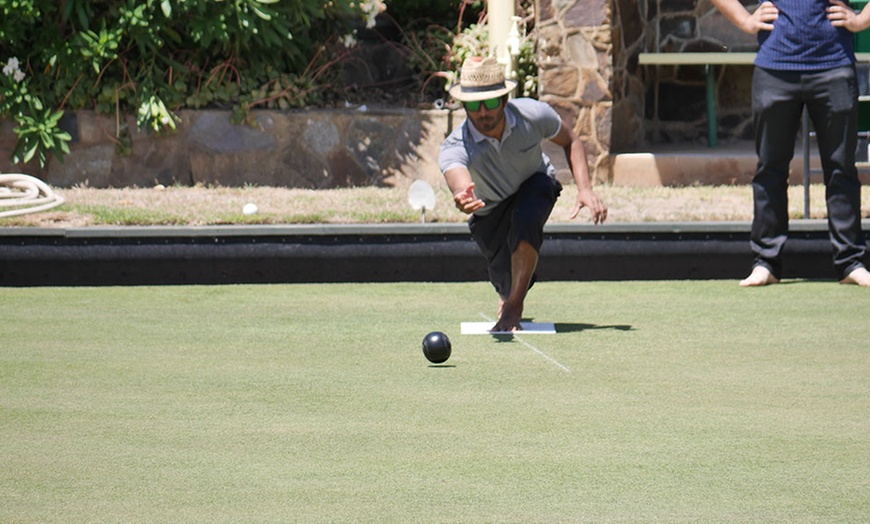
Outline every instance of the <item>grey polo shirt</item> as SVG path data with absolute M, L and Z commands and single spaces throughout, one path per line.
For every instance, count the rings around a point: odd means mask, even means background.
M 475 184 L 475 193 L 486 205 L 476 215 L 486 215 L 499 203 L 516 192 L 521 184 L 533 174 L 540 172 L 555 177 L 555 169 L 542 150 L 542 140 L 555 137 L 561 127 L 561 119 L 554 109 L 546 103 L 526 98 L 518 98 L 509 101 L 505 109 L 506 126 L 502 139 L 498 140 L 487 137 L 478 131 L 469 120 L 450 134 L 442 144 L 439 157 L 439 166 L 442 173 L 457 167 L 467 167 Z

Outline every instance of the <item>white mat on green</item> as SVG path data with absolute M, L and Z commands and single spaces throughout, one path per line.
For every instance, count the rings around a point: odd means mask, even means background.
M 487 335 L 510 334 L 520 335 L 545 334 L 556 334 L 555 324 L 551 322 L 521 322 L 522 331 L 513 332 L 495 332 L 489 331 L 495 324 L 495 322 L 488 321 L 486 322 L 461 322 L 461 334 L 466 335 Z

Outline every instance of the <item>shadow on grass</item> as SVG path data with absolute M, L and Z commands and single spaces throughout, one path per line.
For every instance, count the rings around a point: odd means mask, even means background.
M 621 331 L 630 331 L 634 329 L 632 325 L 600 325 L 581 323 L 555 323 L 555 328 L 557 333 L 565 333 L 580 332 L 588 330 L 598 330 L 607 329 Z
M 556 334 L 583 332 L 587 330 L 600 330 L 605 329 L 621 331 L 630 331 L 634 329 L 632 325 L 601 325 L 582 323 L 558 323 L 554 323 Z M 511 334 L 502 333 L 490 335 L 496 342 L 508 342 L 513 340 L 516 335 L 523 335 L 522 331 Z M 529 319 L 523 319 L 523 321 L 532 321 Z

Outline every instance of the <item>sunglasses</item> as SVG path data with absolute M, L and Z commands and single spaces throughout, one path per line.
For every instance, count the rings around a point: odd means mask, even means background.
M 474 112 L 480 111 L 481 103 L 489 110 L 497 109 L 501 103 L 501 98 L 493 98 L 480 101 L 464 102 L 465 111 Z

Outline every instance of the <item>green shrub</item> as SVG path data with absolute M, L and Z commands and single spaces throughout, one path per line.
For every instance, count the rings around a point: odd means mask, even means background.
M 159 132 L 171 131 L 175 124 L 174 112 L 183 107 L 236 107 L 240 114 L 258 103 L 253 93 L 280 78 L 286 79 L 284 90 L 291 104 L 304 105 L 318 90 L 318 82 L 329 85 L 322 65 L 315 60 L 328 61 L 321 49 L 331 38 L 347 28 L 355 17 L 367 15 L 350 0 L 102 0 L 13 0 L 0 4 L 0 61 L 7 65 L 0 80 L 0 116 L 14 119 L 22 145 L 15 161 L 38 157 L 43 164 L 46 151 L 64 153 L 69 136 L 57 129 L 58 111 L 91 108 L 103 113 L 136 114 L 138 125 Z M 119 126 L 116 137 L 121 141 L 124 130 Z
M 354 27 L 376 32 L 375 19 L 380 15 L 398 29 L 397 34 L 380 36 L 402 53 L 420 91 L 434 99 L 442 96 L 464 57 L 471 53 L 488 53 L 482 21 L 483 0 L 390 0 L 390 11 L 384 15 L 383 0 L 0 0 L 0 64 L 5 64 L 0 80 L 0 117 L 13 120 L 19 141 L 12 158 L 15 163 L 37 159 L 43 166 L 51 153 L 61 159 L 69 150 L 70 135 L 58 127 L 63 112 L 85 108 L 118 115 L 115 137 L 118 153 L 129 152 L 130 138 L 121 115 L 135 115 L 139 127 L 155 133 L 173 132 L 177 122 L 176 112 L 183 108 L 232 108 L 235 122 L 243 122 L 253 107 L 284 108 L 333 105 L 344 101 L 342 63 L 354 54 Z M 522 94 L 532 94 L 536 77 L 531 36 L 521 44 L 520 71 L 525 87 Z M 530 29 L 533 18 L 528 10 L 532 0 L 518 1 L 519 12 Z

